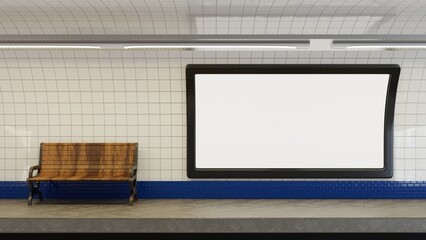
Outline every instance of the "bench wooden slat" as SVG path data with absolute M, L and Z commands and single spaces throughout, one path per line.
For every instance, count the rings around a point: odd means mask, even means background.
M 128 179 L 127 177 L 117 176 L 111 177 L 109 176 L 104 178 L 96 176 L 89 176 L 85 175 L 87 176 L 71 176 L 66 178 L 62 177 L 51 176 L 47 177 L 37 177 L 36 181 L 127 181 Z
M 63 162 L 67 162 L 69 161 L 74 162 L 78 161 L 79 162 L 115 162 L 119 164 L 126 163 L 134 164 L 134 157 L 133 155 L 129 156 L 111 156 L 113 155 L 105 156 L 79 156 L 73 155 L 75 156 L 43 156 L 41 160 L 45 162 L 45 164 Z
M 97 152 L 106 152 L 111 151 L 115 152 L 131 150 L 131 151 L 135 151 L 134 147 L 124 145 L 126 146 L 114 147 L 109 147 L 91 146 L 93 147 L 88 146 L 84 148 L 77 147 L 73 146 L 64 148 L 65 147 L 61 147 L 46 149 L 41 150 L 44 152 L 50 152 L 48 151 L 61 153 L 64 152 L 82 152 L 87 154 L 88 152 L 92 151 L 96 153 Z
M 82 157 L 91 158 L 108 157 L 117 158 L 117 160 L 122 159 L 127 157 L 129 158 L 133 158 L 134 156 L 134 152 L 128 152 L 130 153 L 125 153 L 121 155 L 116 153 L 116 154 L 95 155 L 93 154 L 91 155 L 87 155 L 83 153 L 79 154 L 58 154 L 42 155 L 42 159 L 50 159 L 55 158 L 59 159 L 68 158 L 75 158 Z
M 72 156 L 79 155 L 90 156 L 94 156 L 99 155 L 99 152 L 103 152 L 105 153 L 101 155 L 121 155 L 122 153 L 118 152 L 122 149 L 119 149 L 115 150 L 107 150 L 103 151 L 99 150 L 93 151 L 95 150 L 90 150 L 90 153 L 88 150 L 70 151 L 61 151 L 63 150 L 55 151 L 43 151 L 42 154 L 44 156 Z M 130 153 L 134 153 L 136 151 L 134 150 L 130 150 Z
M 39 181 L 42 180 L 72 180 L 81 180 L 86 178 L 102 180 L 116 180 L 120 179 L 124 180 L 128 180 L 128 175 L 124 172 L 126 171 L 106 172 L 101 172 L 103 173 L 95 172 L 81 172 L 63 171 L 57 172 L 46 172 L 42 175 L 40 175 L 34 178 L 34 179 Z
M 60 172 L 69 173 L 69 172 L 76 173 L 84 173 L 89 172 L 96 173 L 94 172 L 101 173 L 122 173 L 129 174 L 129 169 L 125 168 L 111 169 L 69 169 L 63 168 L 65 169 L 46 169 L 42 171 L 44 175 L 45 174 L 56 173 Z
M 49 166 L 73 165 L 73 166 L 77 167 L 81 165 L 86 166 L 84 165 L 97 166 L 109 165 L 120 166 L 124 165 L 128 166 L 131 165 L 131 166 L 135 165 L 131 162 L 127 162 L 117 163 L 113 161 L 83 161 L 85 160 L 71 161 L 68 160 L 64 161 L 42 161 L 41 164 L 46 167 Z
M 53 166 L 45 166 L 41 173 L 48 170 L 60 170 L 64 169 L 69 170 L 89 170 L 98 171 L 110 169 L 125 169 L 129 170 L 132 166 L 133 165 L 119 166 L 111 166 L 113 165 L 105 166 L 89 166 L 89 165 L 74 167 L 71 165 L 67 165 L 65 166 L 59 166 L 61 167 Z
M 95 146 L 114 146 L 118 145 L 121 146 L 126 145 L 133 146 L 136 144 L 134 143 L 43 143 L 44 146 L 67 146 L 71 145 L 88 146 L 86 145 Z
M 128 175 L 130 170 L 127 168 L 113 168 L 95 169 L 88 169 L 90 168 L 84 169 L 83 168 L 77 169 L 67 168 L 57 169 L 49 168 L 51 169 L 46 169 L 41 172 L 40 175 L 48 173 L 57 172 L 124 172 Z
M 117 150 L 130 148 L 131 150 L 135 150 L 135 146 L 125 144 L 123 145 L 106 146 L 96 145 L 88 145 L 90 144 L 82 145 L 77 145 L 73 144 L 75 145 L 49 145 L 43 146 L 42 152 L 43 151 L 59 151 L 57 150 L 64 151 L 79 151 L 94 150 L 111 151 L 115 151 Z

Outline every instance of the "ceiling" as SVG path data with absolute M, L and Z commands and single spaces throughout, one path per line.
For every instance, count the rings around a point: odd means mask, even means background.
M 377 34 L 408 35 L 426 35 L 426 1 L 422 0 L 268 0 L 88 0 L 0 0 L 0 35 L 57 34 L 84 35 L 102 34 L 107 35 L 127 34 L 144 35 L 211 35 L 258 35 L 321 34 L 359 34 L 372 35 Z

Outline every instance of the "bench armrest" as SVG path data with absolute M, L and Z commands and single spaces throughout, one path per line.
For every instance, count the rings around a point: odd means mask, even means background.
M 137 166 L 133 166 L 130 170 L 130 178 L 136 177 L 137 173 Z
M 40 170 L 40 165 L 38 165 L 30 167 L 29 172 L 29 178 L 33 178 L 33 177 L 37 176 Z M 33 173 L 36 169 L 37 171 L 37 175 L 34 176 Z

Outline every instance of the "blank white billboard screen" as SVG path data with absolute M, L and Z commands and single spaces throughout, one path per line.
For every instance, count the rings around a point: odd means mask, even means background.
M 380 169 L 384 167 L 384 135 L 385 107 L 389 78 L 389 74 L 195 74 L 195 165 L 197 169 L 303 169 L 328 168 L 332 169 L 347 168 L 352 169 L 363 168 Z

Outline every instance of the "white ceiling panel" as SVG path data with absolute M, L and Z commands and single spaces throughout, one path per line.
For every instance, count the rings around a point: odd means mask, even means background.
M 271 34 L 421 34 L 426 34 L 426 1 L 421 0 L 268 0 L 0 0 L 0 34 L 158 34 L 256 34 L 260 35 Z

